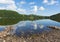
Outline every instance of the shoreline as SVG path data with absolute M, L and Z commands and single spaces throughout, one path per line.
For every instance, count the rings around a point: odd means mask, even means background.
M 48 32 L 44 32 L 38 35 L 33 35 L 30 37 L 25 38 L 21 36 L 22 37 L 18 37 L 14 35 L 9 35 L 3 38 L 0 38 L 0 41 L 3 42 L 60 42 L 60 29 L 52 29 L 52 30 Z

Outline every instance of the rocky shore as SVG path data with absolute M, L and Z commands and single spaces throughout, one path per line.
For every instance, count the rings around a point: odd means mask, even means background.
M 15 35 L 9 35 L 5 37 L 1 38 L 0 37 L 0 42 L 60 42 L 60 29 L 52 29 L 52 30 L 48 32 L 44 32 L 40 34 L 36 35 L 33 35 L 29 37 L 26 37 L 26 38 L 22 36 L 20 37 L 19 37 Z

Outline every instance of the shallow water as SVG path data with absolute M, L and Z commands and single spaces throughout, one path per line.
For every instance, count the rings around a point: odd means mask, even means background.
M 21 35 L 26 35 L 24 36 L 35 34 L 39 34 L 43 32 L 44 31 L 48 32 L 48 31 L 52 30 L 46 26 L 60 26 L 60 22 L 58 22 L 48 19 L 41 19 L 41 20 L 29 21 L 30 20 L 25 21 L 21 21 L 14 25 L 16 29 L 15 32 L 16 35 L 20 36 Z M 0 26 L 0 31 L 2 31 L 4 27 L 5 26 Z

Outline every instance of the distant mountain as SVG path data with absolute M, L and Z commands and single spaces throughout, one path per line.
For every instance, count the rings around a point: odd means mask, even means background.
M 59 21 L 60 23 L 60 13 L 50 16 L 51 19 L 57 21 Z

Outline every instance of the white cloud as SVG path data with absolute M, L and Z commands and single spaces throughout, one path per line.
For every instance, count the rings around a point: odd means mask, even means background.
M 16 8 L 17 8 L 15 4 L 9 4 L 6 8 L 10 10 L 16 10 Z
M 48 5 L 52 5 L 60 3 L 56 0 L 49 0 L 51 1 L 47 0 L 45 0 L 42 2 Z
M 42 6 L 41 7 L 34 5 L 36 6 L 31 6 L 32 9 L 31 10 L 30 9 L 31 13 L 35 14 L 39 11 L 42 11 L 46 9 Z
M 44 0 L 43 3 L 48 3 L 48 0 Z
M 13 3 L 15 2 L 12 0 L 0 0 L 0 3 L 4 4 L 8 4 Z
M 20 4 L 26 4 L 26 2 L 25 1 L 21 1 Z
M 16 10 L 17 7 L 16 6 L 14 1 L 12 0 L 1 0 L 0 3 L 4 5 L 2 6 L 4 7 L 0 6 L 0 9 L 12 10 Z
M 42 6 L 38 9 L 42 11 L 43 10 L 44 10 L 46 9 Z
M 4 7 L 0 7 L 1 10 L 4 10 L 6 8 Z
M 26 9 L 18 8 L 17 11 L 18 12 L 23 14 L 24 13 L 25 14 L 26 13 Z
M 52 0 L 51 1 L 51 2 L 47 4 L 50 5 L 58 4 L 58 1 Z
M 34 6 L 34 12 L 37 12 L 37 6 Z
M 35 4 L 35 2 L 31 2 L 29 3 L 30 5 Z
M 35 5 L 35 6 L 30 7 L 32 8 L 31 12 L 35 14 L 35 12 L 36 14 L 38 10 L 38 6 Z
M 11 0 L 1 0 L 0 3 L 1 4 L 4 6 L 0 6 L 1 11 L 2 10 L 6 9 L 4 10 L 12 10 L 16 11 L 20 13 L 26 13 L 26 9 L 21 8 L 17 8 L 16 3 L 15 5 L 15 1 Z M 25 2 L 21 2 L 21 4 L 25 4 Z

